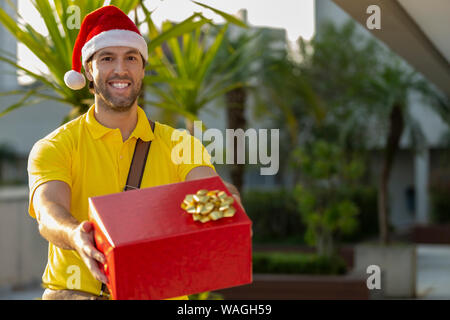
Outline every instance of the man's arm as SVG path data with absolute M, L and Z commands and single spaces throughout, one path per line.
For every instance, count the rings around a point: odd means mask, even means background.
M 209 177 L 218 176 L 218 175 L 211 167 L 205 166 L 200 166 L 192 169 L 186 176 L 185 181 L 200 179 Z M 240 194 L 236 187 L 230 183 L 223 181 L 225 185 L 234 197 L 238 200 L 242 207 L 242 205 L 240 195 Z
M 105 263 L 105 259 L 104 255 L 96 249 L 94 244 L 93 227 L 91 223 L 87 221 L 79 222 L 71 215 L 70 211 L 71 191 L 69 185 L 61 181 L 49 181 L 39 186 L 35 191 L 33 198 L 33 205 L 35 209 L 40 234 L 50 242 L 59 247 L 66 250 L 76 250 L 93 275 L 96 279 L 105 283 L 107 282 L 107 278 L 100 270 L 95 260 Z

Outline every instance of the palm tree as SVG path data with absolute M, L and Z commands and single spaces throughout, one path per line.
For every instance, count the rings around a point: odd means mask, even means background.
M 223 44 L 220 49 L 213 63 L 214 76 L 223 83 L 236 84 L 236 87 L 226 92 L 225 97 L 227 124 L 227 129 L 246 129 L 247 122 L 245 112 L 249 90 L 253 90 L 251 82 L 258 73 L 261 66 L 261 61 L 262 53 L 260 41 L 261 41 L 261 33 L 258 31 L 255 32 L 249 29 L 240 28 L 236 27 L 227 31 L 223 40 Z M 234 160 L 230 170 L 230 174 L 232 182 L 241 193 L 244 182 L 244 178 L 245 164 L 237 164 L 237 158 L 238 152 L 245 152 L 245 145 L 243 150 L 238 150 L 238 144 L 234 140 L 233 147 Z
M 4 9 L 0 8 L 0 22 L 15 38 L 29 49 L 48 67 L 49 74 L 39 74 L 21 66 L 16 61 L 16 57 L 2 50 L 0 54 L 0 61 L 8 64 L 29 76 L 36 81 L 36 85 L 31 89 L 19 89 L 1 93 L 1 95 L 21 95 L 20 100 L 6 108 L 0 113 L 0 117 L 18 108 L 45 100 L 52 100 L 71 105 L 73 109 L 64 121 L 67 121 L 87 111 L 93 101 L 92 95 L 87 87 L 81 90 L 71 90 L 64 83 L 64 73 L 71 69 L 71 65 L 73 46 L 78 33 L 78 29 L 69 27 L 67 21 L 71 19 L 70 6 L 75 5 L 80 9 L 80 20 L 86 15 L 104 4 L 105 0 L 30 0 L 42 18 L 48 31 L 48 36 L 41 34 L 22 18 L 15 7 L 15 17 L 10 17 Z M 164 42 L 190 32 L 200 27 L 207 20 L 200 14 L 195 14 L 177 25 L 168 26 L 161 32 L 151 34 L 146 38 L 151 38 L 149 45 L 149 54 L 152 55 L 161 50 L 161 46 Z M 111 0 L 110 4 L 118 7 L 128 14 L 142 4 L 142 0 Z M 150 15 L 147 14 L 146 21 L 149 25 L 153 25 Z M 200 17 L 200 22 L 194 21 Z
M 349 153 L 354 150 L 365 150 L 381 144 L 383 151 L 382 168 L 378 183 L 378 217 L 381 243 L 386 245 L 389 241 L 387 197 L 389 192 L 388 185 L 394 160 L 399 148 L 400 139 L 405 131 L 409 131 L 416 149 L 423 147 L 424 136 L 416 120 L 412 117 L 408 98 L 409 92 L 416 91 L 430 102 L 426 105 L 444 115 L 449 109 L 444 101 L 439 99 L 440 95 L 421 77 L 394 54 L 374 41 L 358 33 L 352 21 L 339 28 L 331 24 L 323 26 L 320 33 L 307 45 L 303 44 L 303 64 L 302 71 L 309 79 L 314 89 L 327 104 L 328 114 L 325 127 L 315 129 L 314 137 L 325 137 L 344 145 Z M 441 104 L 435 103 L 441 100 Z
M 293 150 L 301 144 L 300 137 L 308 137 L 307 129 L 313 126 L 319 126 L 323 121 L 327 111 L 323 100 L 317 93 L 307 74 L 301 68 L 301 64 L 293 58 L 292 52 L 285 47 L 270 45 L 279 40 L 273 38 L 270 34 L 266 34 L 265 39 L 261 40 L 263 54 L 259 80 L 254 96 L 256 113 L 258 117 L 269 117 L 276 128 L 280 128 L 280 140 L 284 141 L 280 145 L 280 153 L 284 155 L 280 159 L 280 169 L 276 177 L 279 183 L 283 184 L 284 174 L 292 160 L 291 155 Z M 300 175 L 300 170 L 294 170 L 293 177 L 294 183 L 298 182 Z
M 387 52 L 382 71 L 371 81 L 374 96 L 378 98 L 377 103 L 374 103 L 372 107 L 378 109 L 371 112 L 377 119 L 380 122 L 388 123 L 387 133 L 385 138 L 381 171 L 379 179 L 378 194 L 378 212 L 380 235 L 380 240 L 382 244 L 388 244 L 390 240 L 388 225 L 388 195 L 389 193 L 388 184 L 396 154 L 400 149 L 400 139 L 405 131 L 409 131 L 412 140 L 413 146 L 417 153 L 422 151 L 426 144 L 425 138 L 421 128 L 417 121 L 411 115 L 411 104 L 409 103 L 408 96 L 413 91 L 421 94 L 425 101 L 428 101 L 424 105 L 440 113 L 444 109 L 449 110 L 448 105 L 436 103 L 441 95 L 430 86 L 428 82 L 419 75 L 408 66 L 400 61 L 397 57 Z M 448 118 L 448 115 L 443 119 Z
M 221 78 L 214 77 L 213 65 L 230 23 L 246 27 L 241 21 L 227 14 L 202 4 L 195 2 L 195 3 L 212 10 L 226 19 L 228 23 L 219 28 L 196 12 L 190 19 L 201 19 L 195 22 L 198 27 L 193 31 L 184 33 L 181 37 L 171 37 L 162 48 L 153 51 L 149 58 L 149 63 L 153 72 L 144 80 L 147 89 L 157 100 L 147 100 L 146 103 L 184 116 L 187 129 L 193 134 L 193 122 L 198 119 L 199 111 L 213 100 L 223 95 L 234 88 L 239 87 L 241 83 L 228 81 L 229 76 L 223 74 Z M 150 19 L 147 19 L 151 36 L 158 36 L 160 32 Z M 176 25 L 170 22 L 164 22 L 161 28 L 162 32 L 166 32 L 176 26 L 182 27 L 182 23 Z M 149 10 L 143 6 L 145 14 L 150 16 Z

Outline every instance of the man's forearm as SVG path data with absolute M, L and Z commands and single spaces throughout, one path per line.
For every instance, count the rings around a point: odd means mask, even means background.
M 42 204 L 38 212 L 39 233 L 50 242 L 63 249 L 70 250 L 74 249 L 74 246 L 72 242 L 71 235 L 72 231 L 80 224 L 63 206 L 53 202 L 47 202 Z

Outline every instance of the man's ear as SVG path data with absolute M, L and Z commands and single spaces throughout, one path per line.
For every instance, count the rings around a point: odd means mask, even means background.
M 92 67 L 91 65 L 92 61 L 91 63 L 86 63 L 84 67 L 85 69 L 85 74 L 86 78 L 90 81 L 93 81 L 92 71 Z

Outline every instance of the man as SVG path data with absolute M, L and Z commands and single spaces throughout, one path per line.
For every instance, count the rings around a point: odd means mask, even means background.
M 137 139 L 152 142 L 141 184 L 142 188 L 218 175 L 208 158 L 200 164 L 175 164 L 171 159 L 171 150 L 176 142 L 171 141 L 173 128 L 157 122 L 152 130 L 145 113 L 137 104 L 137 99 L 141 92 L 147 57 L 147 44 L 132 21 L 115 6 L 106 6 L 87 15 L 83 21 L 74 47 L 72 69 L 65 75 L 65 83 L 73 90 L 84 88 L 85 78 L 80 72 L 82 65 L 94 91 L 95 103 L 87 113 L 60 127 L 36 143 L 30 153 L 28 167 L 30 190 L 29 214 L 37 219 L 41 235 L 49 241 L 48 263 L 43 276 L 43 284 L 47 288 L 42 299 L 95 299 L 103 295 L 102 283 L 107 283 L 107 278 L 98 266 L 98 262 L 105 263 L 105 256 L 95 248 L 93 237 L 93 225 L 88 221 L 88 198 L 123 191 Z M 205 151 L 200 141 L 184 133 L 196 148 L 191 149 Z M 232 185 L 227 185 L 240 202 L 238 192 Z

